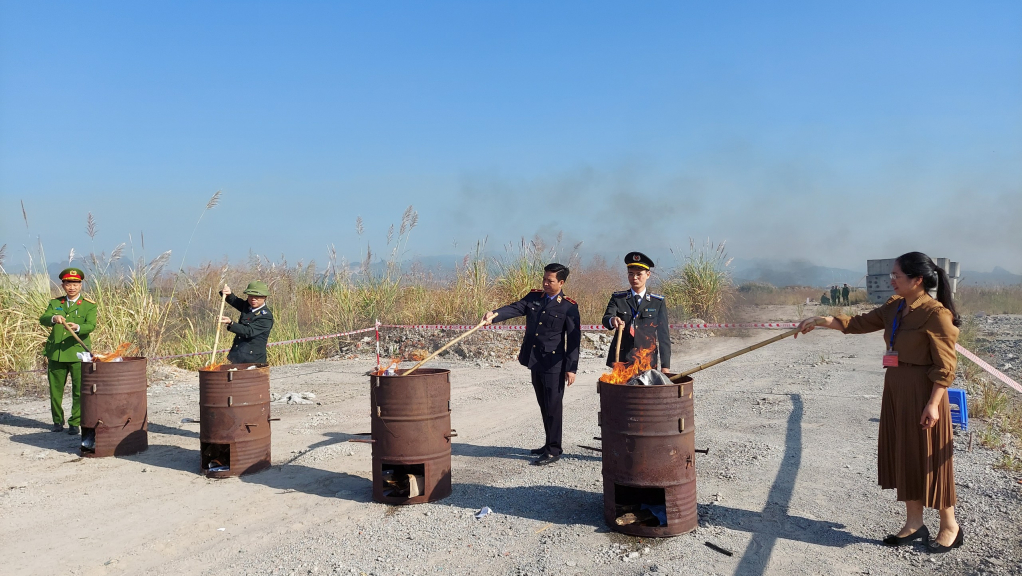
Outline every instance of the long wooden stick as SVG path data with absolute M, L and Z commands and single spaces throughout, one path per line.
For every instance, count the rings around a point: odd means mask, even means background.
M 73 337 L 85 350 L 87 352 L 91 354 L 91 350 L 84 343 L 75 332 L 75 331 L 71 329 L 67 326 L 66 321 L 63 324 L 65 330 L 70 333 Z
M 436 351 L 402 374 L 402 376 L 408 375 L 421 366 L 454 344 L 468 336 L 479 329 L 485 324 L 481 320 L 480 323 L 470 330 L 452 340 Z
M 211 367 L 214 363 L 217 351 L 219 338 L 222 325 L 220 321 L 223 316 L 227 294 L 222 294 L 222 299 L 219 313 L 216 319 L 216 328 L 215 339 L 211 359 L 209 363 Z
M 620 363 L 620 358 L 621 342 L 623 338 L 623 334 L 624 324 L 620 324 L 617 328 L 617 337 L 615 357 L 615 363 Z
M 750 346 L 716 359 L 670 377 L 671 382 L 680 382 L 684 377 L 744 354 L 794 335 L 800 332 L 800 328 L 796 328 L 766 340 Z M 821 325 L 819 322 L 815 325 Z

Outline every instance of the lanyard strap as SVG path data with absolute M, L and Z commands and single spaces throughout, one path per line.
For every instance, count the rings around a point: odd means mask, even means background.
M 901 318 L 901 313 L 904 308 L 905 303 L 903 299 L 899 304 L 892 326 L 892 330 L 888 350 L 893 350 L 894 341 L 900 324 Z
M 633 308 L 633 302 L 639 295 L 630 295 L 628 299 L 629 308 L 631 309 L 632 313 L 632 324 L 635 320 L 638 315 L 641 308 L 641 298 L 636 302 Z

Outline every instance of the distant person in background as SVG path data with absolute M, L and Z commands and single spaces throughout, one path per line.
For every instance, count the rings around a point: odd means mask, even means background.
M 831 302 L 825 291 L 821 296 L 821 300 L 820 298 L 821 305 L 825 306 L 830 305 Z
M 229 363 L 267 363 L 267 348 L 268 336 L 274 323 L 274 319 L 272 313 L 265 303 L 268 296 L 268 287 L 263 281 L 254 281 L 249 283 L 244 293 L 248 299 L 242 299 L 233 295 L 229 286 L 225 285 L 221 294 L 226 296 L 226 302 L 242 313 L 237 322 L 226 316 L 221 316 L 221 323 L 225 324 L 226 329 L 236 335 L 227 357 Z
M 830 298 L 831 302 L 835 305 L 840 305 L 840 289 L 835 285 L 830 288 Z
M 948 275 L 923 253 L 913 251 L 897 258 L 890 275 L 894 295 L 883 305 L 868 313 L 855 316 L 816 317 L 803 320 L 799 326 L 803 334 L 810 332 L 816 324 L 852 335 L 883 330 L 887 350 L 882 363 L 886 370 L 879 427 L 878 482 L 883 489 L 896 489 L 898 501 L 905 502 L 907 519 L 901 530 L 883 539 L 888 546 L 901 546 L 917 539 L 928 542 L 929 534 L 923 515 L 925 506 L 939 510 L 940 530 L 929 547 L 931 552 L 946 552 L 963 544 L 963 533 L 955 518 L 956 496 L 953 463 L 953 439 L 947 388 L 954 381 L 957 362 L 955 347 L 961 322 L 953 301 Z M 927 293 L 936 287 L 937 300 L 932 299 Z
M 843 303 L 845 306 L 849 305 L 850 287 L 846 282 L 841 291 Z

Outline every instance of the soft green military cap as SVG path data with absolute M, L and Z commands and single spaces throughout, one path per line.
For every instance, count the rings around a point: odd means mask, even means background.
M 83 281 L 85 276 L 83 271 L 80 268 L 66 268 L 59 273 L 58 278 L 62 281 L 66 281 L 79 282 Z
M 246 295 L 268 297 L 269 290 L 266 283 L 257 280 L 249 283 L 243 293 Z

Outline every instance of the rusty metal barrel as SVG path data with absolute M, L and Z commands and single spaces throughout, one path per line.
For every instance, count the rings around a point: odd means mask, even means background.
M 450 405 L 450 370 L 420 368 L 408 376 L 391 376 L 371 374 L 370 386 L 373 482 L 373 498 L 376 502 L 401 505 L 436 501 L 449 496 L 452 490 L 451 473 L 451 437 L 457 434 L 451 428 Z
M 82 362 L 81 413 L 81 455 L 87 457 L 124 456 L 144 451 L 148 448 L 147 421 L 147 396 L 146 359 L 142 357 L 125 357 L 119 362 Z
M 669 537 L 689 532 L 698 526 L 696 493 L 695 431 L 693 397 L 693 379 L 687 376 L 680 384 L 643 386 L 598 382 L 601 410 L 599 417 L 603 444 L 602 459 L 604 486 L 604 516 L 606 524 L 614 530 L 638 537 Z
M 267 364 L 224 364 L 214 370 L 199 370 L 201 471 L 209 477 L 221 478 L 253 473 L 268 468 L 271 464 L 271 451 L 269 369 Z

